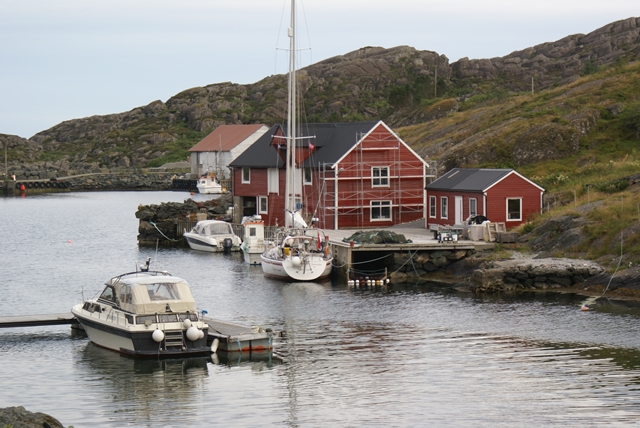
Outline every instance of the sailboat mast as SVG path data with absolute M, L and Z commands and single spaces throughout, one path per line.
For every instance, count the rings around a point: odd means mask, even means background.
M 295 17 L 295 0 L 291 0 L 291 9 L 290 26 L 288 30 L 288 35 L 290 39 L 290 48 L 288 90 L 287 141 L 287 155 L 286 176 L 285 189 L 287 197 L 287 202 L 285 203 L 286 217 L 288 220 L 291 215 L 291 225 L 293 225 L 293 213 L 295 210 L 295 180 L 296 158 L 295 156 L 296 146 L 296 64 Z M 287 225 L 287 220 L 284 225 Z

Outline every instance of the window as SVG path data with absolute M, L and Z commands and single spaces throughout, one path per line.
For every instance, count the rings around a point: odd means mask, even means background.
M 257 228 L 255 227 L 249 227 L 249 237 L 256 237 L 257 235 Z
M 151 301 L 166 300 L 179 300 L 180 296 L 178 290 L 177 284 L 171 283 L 158 283 L 154 284 L 146 284 L 146 288 Z
M 243 167 L 242 170 L 242 183 L 250 183 L 250 168 L 248 167 Z
M 371 211 L 371 221 L 391 220 L 391 201 L 371 201 L 370 209 Z
M 522 220 L 522 206 L 521 202 L 522 202 L 521 198 L 507 198 L 507 221 L 518 221 Z
M 304 168 L 304 184 L 307 185 L 311 185 L 312 183 L 312 169 L 310 168 Z
M 472 216 L 476 216 L 477 214 L 477 201 L 475 198 L 471 198 L 470 200 L 469 198 L 469 215 Z
M 279 172 L 278 168 L 268 168 L 267 173 L 267 189 L 268 187 L 267 194 L 272 193 L 279 194 Z
M 379 187 L 384 186 L 389 187 L 389 167 L 372 167 L 371 173 L 372 175 L 372 187 Z
M 436 196 L 430 196 L 429 209 L 430 210 L 429 213 L 430 218 L 435 218 L 437 214 L 437 200 Z
M 99 298 L 99 299 L 104 300 L 110 302 L 115 302 L 116 298 L 115 290 L 111 286 L 107 286 L 103 291 Z
M 261 214 L 267 214 L 268 212 L 268 198 L 265 196 L 259 196 L 258 199 L 258 204 L 259 208 L 258 213 Z
M 448 198 L 446 197 L 441 197 L 441 216 L 440 214 L 441 219 L 448 219 Z

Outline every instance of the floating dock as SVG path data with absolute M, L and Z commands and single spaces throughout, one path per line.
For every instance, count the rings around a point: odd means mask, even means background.
M 208 344 L 213 343 L 217 339 L 219 344 L 218 349 L 224 352 L 243 352 L 268 351 L 273 349 L 273 339 L 276 337 L 282 337 L 285 335 L 281 332 L 276 332 L 270 329 L 259 326 L 253 326 L 251 327 L 207 318 L 203 320 L 209 325 L 208 338 Z
M 69 313 L 68 313 L 33 315 L 12 316 L 4 317 L 0 317 L 0 328 L 23 327 L 48 326 L 55 325 L 69 325 L 78 324 L 78 322 L 70 311 Z

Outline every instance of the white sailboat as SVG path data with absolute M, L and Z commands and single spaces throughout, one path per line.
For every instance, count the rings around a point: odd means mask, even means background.
M 309 228 L 296 208 L 296 190 L 295 179 L 298 174 L 295 154 L 297 141 L 311 137 L 297 137 L 296 97 L 296 83 L 295 0 L 291 0 L 291 24 L 288 30 L 290 41 L 288 85 L 288 109 L 286 142 L 287 152 L 286 156 L 285 205 L 285 229 L 279 233 L 276 237 L 274 246 L 266 249 L 261 256 L 261 264 L 265 276 L 286 280 L 311 281 L 327 278 L 331 273 L 333 257 L 328 239 L 321 229 Z

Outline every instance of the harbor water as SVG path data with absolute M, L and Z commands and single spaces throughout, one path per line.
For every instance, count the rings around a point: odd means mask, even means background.
M 69 326 L 0 329 L 0 408 L 20 405 L 31 411 L 51 414 L 66 426 L 89 427 L 281 426 L 286 427 L 345 426 L 456 426 L 460 427 L 529 426 L 631 426 L 640 422 L 640 305 L 605 301 L 589 312 L 579 311 L 584 297 L 560 294 L 476 296 L 445 287 L 408 286 L 358 291 L 338 283 L 285 283 L 263 278 L 261 268 L 244 264 L 240 252 L 229 255 L 201 253 L 184 248 L 139 248 L 136 241 L 138 222 L 134 214 L 140 204 L 183 201 L 189 194 L 176 192 L 101 192 L 93 193 L 66 193 L 0 199 L 0 316 L 65 313 L 83 297 L 94 297 L 110 277 L 133 270 L 149 256 L 156 267 L 188 280 L 198 305 L 216 319 L 286 330 L 288 338 L 276 341 L 276 350 L 284 359 L 266 354 L 140 362 L 94 346 L 84 337 L 72 335 Z

